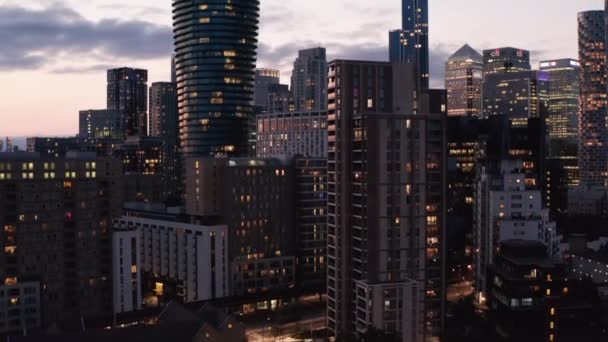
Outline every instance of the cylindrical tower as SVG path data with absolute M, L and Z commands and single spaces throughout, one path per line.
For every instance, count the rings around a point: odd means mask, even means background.
M 579 128 L 580 141 L 579 146 L 579 164 L 581 185 L 594 186 L 599 185 L 603 186 L 608 178 L 608 131 L 606 125 L 607 114 L 606 107 L 607 84 L 606 79 L 606 31 L 604 15 L 604 11 L 586 11 L 578 14 L 579 49 L 580 71 L 580 95 Z
M 224 155 L 229 156 L 242 156 L 247 154 L 247 136 L 248 118 L 253 112 L 254 83 L 259 17 L 259 0 L 173 0 L 173 19 L 176 69 L 181 147 L 184 158 L 192 157 Z

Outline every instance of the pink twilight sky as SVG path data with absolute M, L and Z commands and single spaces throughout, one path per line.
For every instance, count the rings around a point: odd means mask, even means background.
M 124 66 L 149 69 L 149 82 L 169 80 L 171 47 L 170 37 L 171 0 L 0 0 L 0 136 L 27 136 L 72 135 L 77 132 L 79 109 L 105 108 L 106 67 Z M 430 0 L 430 25 L 433 83 L 437 87 L 443 86 L 442 69 L 445 58 L 463 44 L 468 43 L 478 49 L 506 46 L 512 46 L 532 50 L 534 64 L 542 59 L 577 57 L 577 38 L 576 13 L 583 10 L 602 9 L 603 0 L 443 0 Z M 398 27 L 400 22 L 400 0 L 262 0 L 259 67 L 281 68 L 284 82 L 288 82 L 290 66 L 298 49 L 318 45 L 326 46 L 330 58 L 386 59 L 387 31 Z

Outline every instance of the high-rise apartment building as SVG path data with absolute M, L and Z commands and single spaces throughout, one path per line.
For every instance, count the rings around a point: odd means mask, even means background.
M 128 68 L 121 68 L 117 69 L 112 69 L 107 71 L 107 109 L 120 111 L 123 116 L 123 122 L 124 136 L 148 136 L 147 106 L 148 104 L 147 97 L 148 93 L 147 84 L 148 74 L 147 70 Z
M 389 60 L 393 63 L 405 63 L 417 65 L 417 71 L 419 74 L 419 84 L 422 89 L 429 89 L 430 67 L 429 40 L 429 23 L 428 19 L 429 13 L 428 0 L 402 0 L 402 26 L 400 30 L 396 30 L 389 32 Z
M 483 51 L 484 75 L 498 73 L 510 72 L 529 71 L 531 70 L 530 57 L 530 51 L 509 47 L 505 47 L 503 48 L 489 49 Z
M 84 110 L 79 113 L 79 138 L 96 139 L 114 139 L 118 140 L 124 138 L 123 117 L 122 112 L 117 110 Z
M 121 161 L 109 158 L 99 158 L 89 153 L 70 153 L 64 158 L 43 157 L 36 153 L 0 154 L 0 226 L 2 230 L 0 261 L 0 277 L 4 285 L 10 286 L 35 282 L 40 291 L 38 297 L 44 327 L 65 323 L 75 323 L 112 314 L 112 256 L 111 251 L 112 219 L 120 215 L 122 203 L 120 187 L 122 172 Z M 28 325 L 28 321 L 18 323 Z
M 501 162 L 500 172 L 494 173 L 483 167 L 479 168 L 475 193 L 474 228 L 475 262 L 477 299 L 482 303 L 487 296 L 487 290 L 490 282 L 486 277 L 488 268 L 493 262 L 501 242 L 514 239 L 540 242 L 546 246 L 550 256 L 560 258 L 559 243 L 555 222 L 549 220 L 549 209 L 543 206 L 542 192 L 534 186 L 528 185 L 522 161 L 513 160 Z
M 270 85 L 280 84 L 280 70 L 259 68 L 255 70 L 254 102 L 255 106 L 259 106 L 265 108 L 268 106 L 269 88 Z
M 540 70 L 549 73 L 549 99 L 547 121 L 547 126 L 549 142 L 549 153 L 552 158 L 559 158 L 576 159 L 578 152 L 578 118 L 580 87 L 579 76 L 580 78 L 580 64 L 577 60 L 571 59 L 560 59 L 556 60 L 541 61 L 540 66 Z
M 313 158 L 309 159 L 295 159 L 295 196 L 297 239 L 297 286 L 304 291 L 310 293 L 314 291 L 324 291 L 326 287 L 327 271 L 327 158 Z
M 190 0 L 175 0 L 173 4 L 173 19 L 177 84 L 181 148 L 184 158 L 193 157 L 205 157 L 218 155 L 245 156 L 248 152 L 248 136 L 249 118 L 253 112 L 255 68 L 259 17 L 259 0 L 233 0 L 228 3 L 223 0 L 212 0 L 204 2 L 194 2 Z
M 228 226 L 231 294 L 237 296 L 258 296 L 287 291 L 295 286 L 295 248 L 293 191 L 294 177 L 292 163 L 276 159 L 208 158 L 188 158 L 185 164 L 185 183 L 186 213 L 195 217 L 192 221 L 197 224 L 219 224 Z
M 579 151 L 580 183 L 584 186 L 605 186 L 608 179 L 608 129 L 606 125 L 607 107 L 606 29 L 604 11 L 586 11 L 578 14 L 579 53 L 580 68 Z
M 336 60 L 329 65 L 328 154 L 328 328 L 339 339 L 360 338 L 371 327 L 400 333 L 403 341 L 435 340 L 440 333 L 443 314 L 443 251 L 445 183 L 445 113 L 429 114 L 432 110 L 445 108 L 445 96 L 439 96 L 439 105 L 431 105 L 434 97 L 441 94 L 417 92 L 418 76 L 415 65 Z
M 165 198 L 174 202 L 179 201 L 180 197 L 181 179 L 181 162 L 179 156 L 179 142 L 177 96 L 176 84 L 169 82 L 152 83 L 150 90 L 150 136 L 162 139 L 161 173 L 163 180 L 163 190 Z
M 294 106 L 294 111 L 304 112 L 311 111 L 318 112 L 327 110 L 327 68 L 326 49 L 321 47 L 298 51 L 298 56 L 294 63 L 291 79 L 291 92 L 293 96 Z
M 483 59 L 481 54 L 466 44 L 448 58 L 446 65 L 445 83 L 448 99 L 448 116 L 467 116 L 480 117 L 482 113 L 482 100 L 481 96 L 483 75 Z
M 325 158 L 327 155 L 327 112 L 289 112 L 287 113 L 278 113 L 257 115 L 257 143 L 256 149 L 258 158 L 281 157 L 288 157 L 297 156 L 308 158 Z
M 545 120 L 547 115 L 549 99 L 549 74 L 543 71 L 522 71 L 520 72 L 509 72 L 489 73 L 485 75 L 483 83 L 483 117 L 489 117 L 495 115 L 503 115 L 507 116 L 514 126 L 526 126 L 529 118 L 540 118 Z

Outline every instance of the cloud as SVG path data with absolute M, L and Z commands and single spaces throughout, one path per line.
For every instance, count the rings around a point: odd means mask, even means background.
M 2 45 L 0 52 L 0 70 L 38 69 L 52 65 L 63 60 L 75 61 L 93 59 L 100 61 L 114 61 L 118 59 L 154 59 L 168 56 L 172 50 L 172 32 L 171 27 L 138 20 L 124 21 L 113 19 L 103 19 L 99 21 L 88 20 L 74 10 L 55 5 L 44 9 L 34 9 L 12 6 L 0 6 L 0 41 Z

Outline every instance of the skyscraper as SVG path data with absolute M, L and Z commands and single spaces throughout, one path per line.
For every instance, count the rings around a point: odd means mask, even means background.
M 581 185 L 592 186 L 606 184 L 608 173 L 608 130 L 606 126 L 606 117 L 607 113 L 606 102 L 607 91 L 606 72 L 606 32 L 604 11 L 586 11 L 578 14 L 579 52 L 579 59 L 581 67 L 580 77 L 579 146 L 579 157 L 580 179 Z
M 527 126 L 529 118 L 540 118 L 545 119 L 547 114 L 549 95 L 549 75 L 545 71 L 533 71 L 507 72 L 490 73 L 485 75 L 483 83 L 483 117 L 487 117 L 495 115 L 506 115 L 515 126 Z
M 420 85 L 422 89 L 429 89 L 429 71 L 430 67 L 429 56 L 429 39 L 428 8 L 428 0 L 402 0 L 402 26 L 400 30 L 396 30 L 389 32 L 389 60 L 393 63 L 407 63 L 417 65 L 420 81 Z
M 210 0 L 203 3 L 189 0 L 174 0 L 173 5 L 173 16 L 176 69 L 181 146 L 184 158 L 200 156 L 229 155 L 247 155 L 248 119 L 253 114 L 254 83 L 259 17 L 259 0 Z
M 171 82 L 158 82 L 151 85 L 150 92 L 150 135 L 154 137 L 159 137 L 162 141 L 162 157 L 161 174 L 163 179 L 164 193 L 165 198 L 175 201 L 179 200 L 179 190 L 181 177 L 179 155 L 179 141 L 177 103 L 177 95 L 176 84 Z
M 397 332 L 403 336 L 403 341 L 417 341 L 435 336 L 440 330 L 443 306 L 443 245 L 445 202 L 445 113 L 431 114 L 430 95 L 425 92 L 416 99 L 418 75 L 414 65 L 339 60 L 329 63 L 328 112 L 328 328 L 340 341 L 360 338 L 370 327 Z M 420 111 L 413 115 L 416 106 Z
M 445 82 L 448 99 L 448 116 L 472 116 L 477 117 L 481 116 L 482 108 L 481 92 L 483 76 L 483 60 L 482 55 L 472 48 L 467 43 L 447 59 Z
M 483 51 L 484 75 L 498 73 L 510 72 L 527 71 L 531 70 L 530 57 L 530 51 L 509 47 L 505 47 L 503 48 L 489 49 Z
M 266 109 L 268 105 L 269 89 L 270 85 L 279 84 L 280 82 L 280 71 L 272 69 L 264 69 L 258 68 L 255 72 L 255 86 L 254 90 L 255 96 L 254 95 L 255 100 L 254 104 L 263 108 Z
M 123 122 L 124 136 L 148 136 L 147 103 L 147 82 L 148 74 L 147 70 L 134 69 L 130 68 L 108 69 L 107 76 L 107 109 L 118 110 L 123 114 Z
M 544 61 L 540 63 L 540 70 L 547 72 L 549 75 L 549 102 L 547 124 L 550 146 L 549 153 L 552 158 L 566 158 L 577 159 L 578 149 L 578 118 L 580 85 L 579 81 L 580 65 L 578 61 L 573 59 L 561 59 L 557 60 Z
M 295 111 L 303 112 L 310 111 L 325 111 L 327 108 L 327 68 L 326 49 L 321 47 L 298 51 L 298 56 L 294 63 L 291 79 L 291 91 L 294 99 Z

